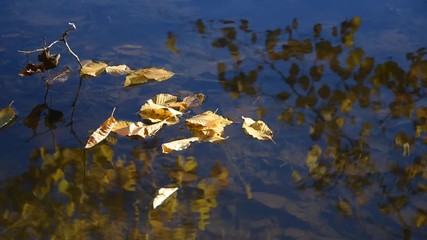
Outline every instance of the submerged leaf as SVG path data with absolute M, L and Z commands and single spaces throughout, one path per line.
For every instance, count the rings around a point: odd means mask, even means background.
M 248 134 L 257 139 L 262 140 L 270 140 L 274 142 L 272 138 L 273 137 L 273 133 L 266 124 L 262 121 L 258 120 L 259 121 L 254 121 L 253 119 L 244 117 L 242 115 L 242 119 L 244 120 L 242 127 L 245 131 Z
M 159 189 L 158 192 L 153 201 L 153 209 L 155 209 L 162 204 L 173 194 L 178 190 L 178 187 L 165 187 Z
M 14 110 L 12 105 L 13 103 L 13 101 L 9 104 L 10 105 L 1 109 L 0 110 L 0 128 L 2 128 L 6 126 L 10 123 L 17 117 L 16 114 L 15 110 Z
M 162 152 L 166 154 L 175 151 L 180 151 L 185 149 L 189 147 L 192 141 L 193 142 L 198 141 L 201 139 L 198 137 L 190 137 L 192 138 L 182 139 L 178 140 L 162 144 Z
M 125 65 L 118 65 L 116 66 L 109 66 L 105 68 L 105 70 L 108 74 L 117 75 L 127 75 L 134 71 L 132 70 L 127 66 Z
M 150 80 L 161 81 L 167 80 L 167 79 L 171 78 L 174 74 L 175 73 L 159 68 L 145 68 L 147 69 L 142 69 L 136 70 L 131 73 L 127 76 L 123 86 L 126 87 L 130 86 L 144 83 Z
M 65 69 L 58 73 L 52 76 L 45 80 L 45 84 L 46 86 L 50 86 L 57 83 L 63 83 L 66 81 L 67 81 L 71 74 L 71 69 L 67 66 L 66 65 Z
M 99 76 L 102 72 L 103 74 L 104 70 L 109 66 L 105 63 L 103 62 L 94 62 L 90 60 L 86 62 L 85 62 L 82 67 L 80 71 L 80 76 L 90 76 L 94 77 Z
M 113 116 L 115 109 L 116 108 L 114 108 L 110 117 L 100 125 L 100 127 L 94 132 L 92 134 L 89 138 L 86 145 L 85 146 L 86 149 L 94 147 L 96 145 L 107 137 L 117 123 L 117 121 Z

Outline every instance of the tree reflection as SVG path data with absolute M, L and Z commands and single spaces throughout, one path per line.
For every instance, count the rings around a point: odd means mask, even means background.
M 411 236 L 411 231 L 426 224 L 426 208 L 418 206 L 416 213 L 407 209 L 412 197 L 423 195 L 426 189 L 427 177 L 425 163 L 425 153 L 413 153 L 413 149 L 425 147 L 427 127 L 427 110 L 421 103 L 426 94 L 425 88 L 427 81 L 427 68 L 426 49 L 422 48 L 407 54 L 408 68 L 403 67 L 398 62 L 391 60 L 380 62 L 366 53 L 362 47 L 355 44 L 355 35 L 361 26 L 361 17 L 355 17 L 327 30 L 320 24 L 314 24 L 312 37 L 299 39 L 297 19 L 283 29 L 279 28 L 265 31 L 265 36 L 250 29 L 248 20 L 210 22 L 206 24 L 200 18 L 196 23 L 198 33 L 205 38 L 211 37 L 211 47 L 228 50 L 231 62 L 221 60 L 218 64 L 219 83 L 233 98 L 263 94 L 267 96 L 274 96 L 278 102 L 286 102 L 288 106 L 279 114 L 277 119 L 289 125 L 306 125 L 309 129 L 311 139 L 316 142 L 308 153 L 306 161 L 309 170 L 306 177 L 301 177 L 298 171 L 294 171 L 293 177 L 298 180 L 299 189 L 314 189 L 323 195 L 342 186 L 351 191 L 360 206 L 370 201 L 376 201 L 379 212 L 397 218 L 402 230 L 402 236 L 408 240 Z M 388 136 L 394 134 L 394 147 L 382 150 L 393 157 L 387 171 L 373 158 L 371 144 L 377 141 L 378 136 Z M 276 87 L 277 92 L 265 92 L 259 82 L 260 75 L 271 70 L 283 81 L 282 87 Z M 352 202 L 342 198 L 335 206 L 344 215 L 352 215 Z M 381 188 L 381 195 L 373 199 L 367 199 L 364 193 L 374 186 Z M 401 158 L 391 153 L 397 148 L 407 159 L 397 162 Z M 409 123 L 403 128 L 394 128 L 393 124 L 399 121 Z M 250 61 L 242 56 L 242 52 L 250 52 Z M 359 113 L 367 114 L 366 118 L 357 117 Z M 259 41 L 264 41 L 263 46 L 259 46 Z
M 150 208 L 153 194 L 157 187 L 154 173 L 142 170 L 145 163 L 138 160 L 115 159 L 112 147 L 107 145 L 101 145 L 96 147 L 89 153 L 79 148 L 65 148 L 57 147 L 52 153 L 43 148 L 34 150 L 31 159 L 31 168 L 20 176 L 7 179 L 2 187 L 5 194 L 0 197 L 2 217 L 1 224 L 1 233 L 2 239 L 130 239 L 141 239 L 148 235 L 162 239 L 196 239 L 197 231 L 203 230 L 208 221 L 211 209 L 217 206 L 216 198 L 221 190 L 227 185 L 228 170 L 221 165 L 213 165 L 210 176 L 197 176 L 197 159 L 179 157 L 174 166 L 166 166 L 165 170 L 168 175 L 175 176 L 185 171 L 195 174 L 195 178 L 185 183 L 171 176 L 171 181 L 180 184 L 180 188 L 195 193 L 186 195 L 193 197 L 185 199 L 175 197 L 167 201 L 162 207 L 154 209 Z M 85 165 L 87 157 L 90 161 Z

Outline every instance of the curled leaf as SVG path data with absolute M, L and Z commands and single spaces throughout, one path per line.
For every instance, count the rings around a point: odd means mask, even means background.
M 149 120 L 154 123 L 166 120 L 166 124 L 171 125 L 175 124 L 179 122 L 179 118 L 178 117 L 182 115 L 182 113 L 172 108 L 167 107 L 154 103 L 152 99 L 149 99 L 146 104 L 143 105 L 138 113 L 141 117 Z
M 162 127 L 166 122 L 167 121 L 162 121 L 154 124 L 148 125 L 145 124 L 141 122 L 118 121 L 111 131 L 123 136 L 133 136 L 137 135 L 142 137 L 145 138 L 150 137 L 156 134 Z
M 115 109 L 116 108 L 114 108 L 110 117 L 100 125 L 100 127 L 94 132 L 92 134 L 89 138 L 86 145 L 85 146 L 86 149 L 94 147 L 96 145 L 107 137 L 117 123 L 117 121 L 113 116 Z
M 29 63 L 22 69 L 18 75 L 22 77 L 27 76 L 31 76 L 36 73 L 40 73 L 45 71 L 45 69 L 43 65 L 41 64 L 37 64 Z
M 162 152 L 166 154 L 175 151 L 180 151 L 185 149 L 189 147 L 192 141 L 193 142 L 201 140 L 198 138 L 200 137 L 190 137 L 192 138 L 182 139 L 178 140 L 162 144 Z
M 98 76 L 103 73 L 108 65 L 106 63 L 102 62 L 94 62 L 90 60 L 86 62 L 84 62 L 82 67 L 80 71 L 80 76 L 90 76 L 94 77 Z
M 109 66 L 105 68 L 105 70 L 108 74 L 117 75 L 126 75 L 130 74 L 133 70 L 131 70 L 128 66 L 124 65 L 119 65 L 115 66 Z
M 158 82 L 163 81 L 168 79 L 172 77 L 175 73 L 159 68 L 145 68 L 147 69 L 142 69 L 136 70 L 129 74 L 126 78 L 123 86 L 126 87 L 130 86 L 144 83 L 151 80 L 160 81 Z
M 54 68 L 59 64 L 60 54 L 57 54 L 51 55 L 50 50 L 49 48 L 45 48 L 43 52 L 42 53 L 38 55 L 38 60 L 43 63 L 45 70 L 53 69 Z
M 211 111 L 207 111 L 203 113 L 195 116 L 186 120 L 188 126 L 193 134 L 198 137 L 206 141 L 214 142 L 226 139 L 221 136 L 224 130 L 225 126 L 229 125 L 233 122 L 221 116 L 216 114 Z
M 14 110 L 12 105 L 13 103 L 13 101 L 9 104 L 10 105 L 1 109 L 0 110 L 0 128 L 2 128 L 6 126 L 12 122 L 17 116 L 15 110 Z
M 178 187 L 165 187 L 159 189 L 158 192 L 153 201 L 153 209 L 155 209 L 162 204 L 173 194 L 178 190 Z
M 272 138 L 273 137 L 273 133 L 266 124 L 262 121 L 258 120 L 259 121 L 254 121 L 253 119 L 244 117 L 242 115 L 242 119 L 244 120 L 242 127 L 245 131 L 248 134 L 257 139 L 262 140 L 270 140 L 274 142 Z

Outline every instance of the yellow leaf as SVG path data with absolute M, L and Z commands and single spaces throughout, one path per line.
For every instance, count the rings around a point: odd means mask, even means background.
M 92 134 L 89 138 L 86 145 L 85 146 L 86 149 L 91 148 L 93 147 L 106 138 L 111 131 L 117 123 L 117 121 L 113 116 L 115 109 L 116 108 L 114 108 L 111 115 L 107 120 L 103 122 L 99 128 L 94 132 Z
M 166 154 L 175 151 L 180 151 L 185 149 L 189 147 L 192 141 L 193 142 L 201 140 L 197 137 L 190 137 L 192 138 L 183 139 L 170 142 L 162 144 L 162 152 Z
M 167 107 L 154 103 L 152 99 L 149 99 L 146 104 L 143 105 L 138 113 L 141 117 L 149 120 L 154 123 L 166 120 L 166 124 L 171 125 L 175 124 L 179 122 L 179 118 L 178 117 L 182 115 L 182 113 L 172 108 Z
M 15 110 L 14 110 L 12 105 L 13 103 L 13 101 L 9 104 L 10 105 L 1 109 L 0 110 L 0 128 L 2 128 L 4 127 L 13 121 L 17 116 Z
M 229 125 L 233 122 L 221 116 L 216 114 L 211 111 L 207 111 L 203 113 L 195 116 L 186 120 L 187 124 L 191 128 L 200 128 L 201 131 L 206 130 L 211 130 L 217 133 L 222 133 L 225 126 Z
M 166 120 L 164 120 L 155 124 L 147 125 L 141 122 L 139 122 L 117 121 L 117 124 L 113 127 L 111 131 L 123 136 L 133 136 L 137 135 L 142 137 L 145 138 L 150 137 L 154 135 L 161 129 L 164 124 L 166 124 Z
M 177 102 L 177 97 L 173 95 L 165 93 L 161 93 L 152 98 L 153 102 L 156 104 L 161 105 L 167 107 L 168 107 L 168 104 Z
M 242 127 L 245 131 L 248 134 L 257 139 L 262 140 L 270 140 L 274 142 L 272 138 L 273 137 L 273 133 L 266 124 L 262 121 L 258 120 L 259 121 L 254 121 L 253 119 L 244 117 L 242 115 L 242 119 L 244 120 Z
M 94 62 L 90 60 L 86 62 L 85 62 L 82 67 L 80 71 L 80 76 L 90 76 L 94 77 L 98 76 L 102 73 L 103 73 L 107 66 L 108 66 L 106 63 L 102 62 Z
M 128 66 L 124 65 L 119 65 L 115 66 L 109 66 L 105 68 L 105 70 L 108 74 L 117 75 L 126 75 L 130 74 L 133 70 L 131 70 Z
M 174 73 L 160 68 L 145 68 L 147 69 L 142 69 L 136 70 L 129 74 L 126 78 L 123 86 L 126 87 L 147 82 L 148 80 L 162 81 L 166 80 L 170 78 L 174 75 Z

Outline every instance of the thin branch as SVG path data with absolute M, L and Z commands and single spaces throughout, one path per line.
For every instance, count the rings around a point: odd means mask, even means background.
M 47 46 L 45 47 L 33 50 L 17 50 L 18 53 L 22 53 L 28 55 L 28 54 L 33 53 L 45 51 L 45 50 L 50 48 L 56 44 L 60 42 L 62 42 L 64 43 L 66 47 L 68 52 L 76 59 L 80 66 L 81 69 L 82 65 L 82 64 L 78 56 L 74 53 L 69 45 L 67 40 L 66 38 L 70 32 L 76 30 L 76 27 L 74 23 L 70 23 L 68 24 L 72 27 L 68 29 L 63 33 L 62 38 L 56 40 Z

